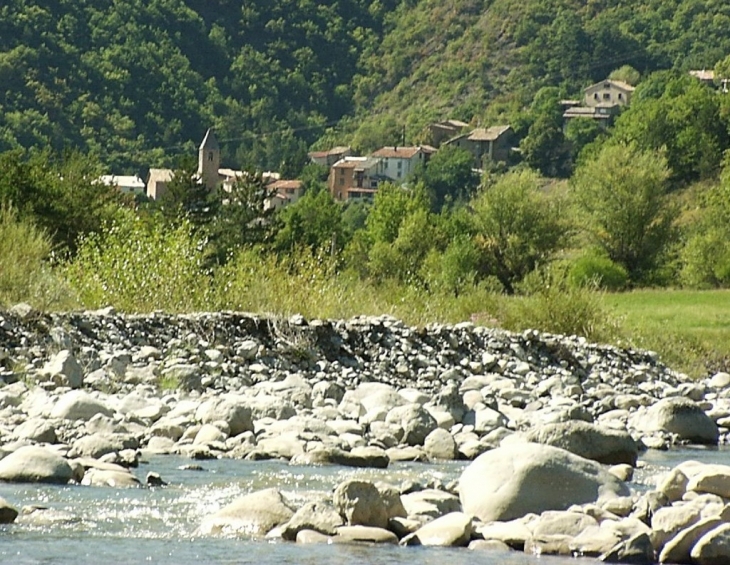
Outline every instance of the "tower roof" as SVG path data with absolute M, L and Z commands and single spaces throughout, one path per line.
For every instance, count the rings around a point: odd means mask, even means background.
M 212 128 L 209 128 L 206 133 L 202 142 L 199 149 L 202 150 L 219 150 L 219 145 L 216 137 L 214 133 Z

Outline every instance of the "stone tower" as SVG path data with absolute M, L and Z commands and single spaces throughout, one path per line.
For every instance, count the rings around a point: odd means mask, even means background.
M 218 170 L 220 166 L 220 148 L 215 135 L 212 129 L 208 129 L 202 142 L 199 148 L 199 153 L 198 174 L 203 184 L 210 190 L 214 190 L 219 182 L 219 175 Z

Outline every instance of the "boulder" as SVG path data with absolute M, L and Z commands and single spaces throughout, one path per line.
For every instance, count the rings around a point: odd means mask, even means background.
M 583 421 L 573 420 L 571 421 L 545 425 L 530 430 L 527 435 L 527 441 L 558 447 L 585 458 L 594 460 L 604 464 L 628 464 L 635 467 L 638 455 L 638 449 L 636 443 L 628 432 L 605 429 Z
M 462 547 L 468 545 L 472 534 L 472 518 L 464 513 L 458 512 L 452 512 L 436 519 L 419 528 L 416 532 L 408 536 L 401 541 L 402 545 L 413 545 L 454 547 Z
M 670 397 L 659 401 L 648 409 L 645 418 L 641 418 L 641 426 L 644 431 L 652 432 L 659 431 L 674 434 L 680 439 L 695 443 L 717 445 L 719 434 L 717 426 L 713 420 L 706 414 L 698 404 L 686 398 L 678 397 Z
M 85 473 L 81 484 L 88 486 L 106 487 L 121 488 L 137 488 L 141 486 L 140 480 L 130 472 L 114 470 L 92 468 Z
M 396 535 L 384 528 L 368 526 L 360 526 L 343 526 L 337 529 L 337 535 L 332 538 L 333 543 L 379 543 L 398 544 L 398 539 Z
M 14 522 L 18 515 L 18 510 L 8 503 L 4 498 L 0 497 L 0 524 L 8 524 Z
M 233 534 L 249 537 L 259 537 L 264 535 L 274 528 L 289 521 L 295 513 L 285 502 L 281 493 L 277 489 L 271 488 L 254 492 L 237 499 L 214 514 L 205 518 L 198 531 L 201 535 L 222 534 L 229 535 Z
M 724 498 L 730 498 L 730 466 L 726 465 L 711 464 L 701 466 L 698 472 L 689 478 L 687 483 L 686 490 L 689 491 L 714 494 Z
M 303 453 L 297 454 L 291 459 L 290 464 L 295 465 L 327 465 L 331 464 L 351 467 L 366 468 L 387 468 L 390 462 L 390 460 L 385 450 L 375 447 L 363 447 L 355 448 L 348 452 L 338 448 L 324 446 L 317 449 Z
M 461 511 L 461 505 L 458 497 L 450 493 L 441 490 L 433 489 L 426 489 L 407 494 L 401 495 L 401 500 L 409 518 L 410 517 L 433 519 L 437 518 L 448 513 Z
M 230 430 L 230 435 L 234 436 L 247 431 L 253 431 L 254 428 L 251 408 L 246 404 L 250 399 L 232 395 L 213 398 L 201 404 L 195 414 L 196 419 L 202 423 L 207 424 L 218 421 L 222 421 L 226 423 Z
M 0 481 L 20 483 L 40 483 L 67 484 L 73 477 L 73 470 L 67 461 L 55 452 L 45 448 L 32 446 L 26 446 L 20 448 L 0 461 Z
M 424 442 L 424 449 L 429 458 L 433 460 L 452 460 L 456 458 L 457 452 L 457 447 L 452 435 L 446 430 L 438 427 L 427 435 Z
M 348 525 L 354 525 L 371 526 L 379 528 L 387 528 L 389 518 L 387 508 L 379 491 L 373 483 L 359 480 L 348 480 L 338 485 L 335 489 L 333 496 L 333 505 Z
M 14 432 L 16 437 L 39 443 L 46 443 L 53 444 L 57 442 L 57 437 L 54 425 L 50 423 L 47 419 L 39 418 L 30 418 L 15 428 Z
M 619 543 L 607 553 L 600 556 L 598 560 L 609 563 L 629 563 L 639 565 L 650 565 L 654 563 L 654 550 L 648 533 L 639 533 L 626 540 Z
M 516 444 L 500 447 L 482 454 L 465 469 L 459 481 L 459 494 L 464 511 L 486 522 L 518 518 L 529 513 L 541 513 L 547 510 L 563 510 L 572 505 L 593 502 L 603 497 L 626 496 L 630 494 L 628 487 L 596 462 L 588 460 L 556 447 L 531 443 Z
M 697 541 L 707 533 L 713 530 L 724 523 L 720 518 L 706 518 L 680 531 L 666 543 L 659 555 L 659 563 L 690 563 L 690 554 Z
M 55 418 L 69 420 L 79 420 L 88 421 L 96 415 L 101 414 L 107 417 L 112 417 L 115 413 L 109 406 L 85 392 L 80 390 L 75 390 L 66 393 L 61 397 L 53 408 L 50 414 L 51 418 Z
M 598 525 L 597 521 L 589 515 L 580 512 L 566 511 L 546 511 L 541 514 L 540 517 L 531 523 L 531 527 L 533 536 L 538 537 L 557 535 L 563 535 L 573 537 L 578 535 L 587 528 Z
M 39 373 L 41 380 L 47 380 L 53 382 L 58 386 L 62 386 L 77 389 L 81 387 L 83 383 L 83 370 L 71 351 L 67 350 L 62 350 L 53 356 L 45 365 Z
M 297 510 L 292 517 L 286 524 L 282 526 L 282 538 L 285 540 L 294 541 L 302 530 L 312 530 L 327 535 L 336 535 L 338 527 L 344 525 L 343 519 L 334 507 L 328 502 L 309 502 Z
M 418 404 L 409 404 L 391 409 L 387 414 L 385 422 L 388 424 L 397 424 L 403 431 L 401 442 L 411 446 L 418 446 L 423 444 L 428 434 L 438 427 L 437 422 L 425 408 Z
M 730 524 L 725 523 L 708 532 L 699 539 L 692 549 L 690 554 L 693 564 L 700 565 L 723 565 L 727 564 L 730 557 Z

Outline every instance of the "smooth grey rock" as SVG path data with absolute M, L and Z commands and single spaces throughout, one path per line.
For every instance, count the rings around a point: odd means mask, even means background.
M 472 534 L 472 518 L 464 513 L 458 512 L 452 512 L 438 518 L 428 523 L 409 536 L 400 541 L 402 545 L 416 545 L 431 546 L 454 547 L 463 547 L 468 545 Z
M 504 446 L 482 454 L 464 470 L 459 482 L 459 494 L 464 511 L 479 518 L 485 522 L 518 518 L 532 512 L 539 513 L 548 510 L 563 510 L 574 504 L 593 502 L 603 497 L 626 496 L 630 493 L 627 486 L 602 468 L 600 464 L 580 457 L 561 449 L 544 445 L 527 443 Z
M 67 386 L 73 389 L 77 389 L 81 387 L 83 383 L 83 370 L 71 351 L 67 350 L 62 350 L 53 356 L 46 364 L 39 373 L 42 379 L 51 381 L 58 386 Z
M 26 446 L 18 449 L 0 461 L 0 481 L 19 483 L 40 483 L 67 484 L 73 477 L 73 471 L 67 460 L 49 449 L 32 446 Z
M 108 417 L 113 417 L 114 411 L 109 406 L 85 392 L 80 390 L 75 390 L 66 393 L 60 397 L 58 401 L 53 408 L 50 414 L 51 418 L 55 418 L 69 420 L 81 420 L 88 421 L 96 415 L 101 414 Z
M 9 524 L 15 521 L 18 515 L 18 510 L 8 503 L 4 498 L 0 497 L 0 524 Z
M 730 524 L 725 523 L 708 532 L 699 539 L 692 549 L 690 554 L 693 564 L 700 565 L 725 565 L 730 557 Z
M 425 408 L 417 404 L 410 404 L 403 406 L 395 407 L 389 411 L 386 417 L 385 422 L 389 424 L 398 424 L 403 430 L 402 442 L 410 446 L 422 446 L 428 434 L 439 426 L 436 421 Z
M 333 496 L 333 505 L 348 525 L 354 525 L 371 526 L 379 528 L 387 528 L 389 518 L 387 509 L 381 494 L 373 483 L 357 480 L 349 480 L 341 483 L 335 488 Z
M 254 492 L 239 498 L 212 515 L 204 518 L 198 531 L 201 535 L 230 534 L 248 537 L 261 537 L 277 526 L 285 523 L 291 519 L 294 514 L 292 510 L 285 502 L 280 492 L 276 489 L 271 488 Z
M 282 526 L 282 538 L 286 540 L 293 541 L 298 539 L 298 534 L 303 530 L 312 530 L 327 535 L 336 535 L 338 527 L 344 525 L 344 520 L 334 507 L 328 502 L 309 502 L 297 510 L 289 521 Z
M 628 464 L 635 467 L 638 455 L 638 449 L 636 443 L 630 435 L 625 431 L 608 430 L 586 422 L 576 420 L 572 421 L 544 425 L 529 431 L 527 435 L 527 441 L 558 447 L 585 458 L 594 460 L 604 464 Z
M 660 431 L 675 434 L 681 439 L 700 444 L 710 444 L 714 445 L 718 443 L 719 433 L 715 422 L 694 402 L 686 398 L 674 397 L 661 400 L 649 408 L 646 415 L 641 424 L 646 431 Z

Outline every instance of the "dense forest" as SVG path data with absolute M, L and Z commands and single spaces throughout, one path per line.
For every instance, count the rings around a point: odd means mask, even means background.
M 0 150 L 48 146 L 59 152 L 71 148 L 94 156 L 110 171 L 120 173 L 144 172 L 145 167 L 171 165 L 177 156 L 191 153 L 207 128 L 214 125 L 220 136 L 226 165 L 297 173 L 306 160 L 307 149 L 345 142 L 365 150 L 400 139 L 405 125 L 409 142 L 421 141 L 428 121 L 451 117 L 482 124 L 509 121 L 525 137 L 530 124 L 523 119 L 542 87 L 556 87 L 562 96 L 576 96 L 582 88 L 627 64 L 644 76 L 655 71 L 712 68 L 730 53 L 730 5 L 712 0 L 646 0 L 630 3 L 614 0 L 331 0 L 320 2 L 301 0 L 9 0 L 0 7 Z

